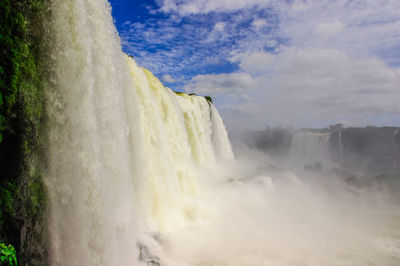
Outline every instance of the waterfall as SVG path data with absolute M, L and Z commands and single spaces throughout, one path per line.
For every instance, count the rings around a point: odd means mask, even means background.
M 393 132 L 391 140 L 391 144 L 393 151 L 393 153 L 397 159 L 394 159 L 392 167 L 395 169 L 399 169 L 400 171 L 400 148 L 399 150 L 400 144 L 400 133 L 398 128 L 397 128 L 393 130 Z
M 330 133 L 299 132 L 294 134 L 291 145 L 290 151 L 290 155 L 291 162 L 301 167 L 302 167 L 308 164 L 310 165 L 319 164 L 326 165 L 330 163 L 329 152 L 330 148 L 329 145 Z
M 51 15 L 47 37 L 51 43 L 51 59 L 48 65 L 50 76 L 48 81 L 49 87 L 46 93 L 49 131 L 48 152 L 48 170 L 46 181 L 49 191 L 51 210 L 50 221 L 51 265 L 132 265 L 144 254 L 139 254 L 138 244 L 144 232 L 163 232 L 188 219 L 195 219 L 196 211 L 194 200 L 200 192 L 198 181 L 200 172 L 213 168 L 218 161 L 233 159 L 233 155 L 222 120 L 213 106 L 203 97 L 176 94 L 164 86 L 148 71 L 137 66 L 133 59 L 129 58 L 121 52 L 120 42 L 113 23 L 108 2 L 104 0 L 68 0 L 64 1 L 52 1 L 50 5 Z
M 126 61 L 120 49 L 120 44 L 114 28 L 107 1 L 52 1 L 51 12 L 52 56 L 54 60 L 49 66 L 53 72 L 50 81 L 52 85 L 47 92 L 47 106 L 49 117 L 49 165 L 47 184 L 49 188 L 51 207 L 50 229 L 51 239 L 51 265 L 124 265 L 137 257 L 136 244 L 137 223 L 135 205 L 135 175 L 140 172 L 140 157 L 131 148 L 142 149 L 140 141 L 139 117 L 133 83 L 126 65 Z M 131 258 L 118 256 L 119 251 L 133 254 Z
M 344 152 L 343 139 L 342 135 L 342 131 L 339 131 L 338 134 L 338 142 L 339 158 L 339 163 L 343 163 Z
M 140 206 L 145 206 L 147 202 L 153 201 L 150 211 L 152 219 L 148 222 L 156 222 L 154 230 L 167 229 L 167 221 L 173 217 L 174 221 L 169 225 L 174 227 L 177 223 L 188 218 L 181 215 L 190 215 L 194 211 L 191 202 L 198 192 L 197 180 L 200 178 L 197 174 L 201 168 L 214 168 L 218 160 L 228 160 L 233 158 L 232 150 L 221 118 L 213 106 L 203 97 L 181 93 L 175 93 L 162 85 L 160 81 L 147 70 L 138 66 L 132 58 L 126 58 L 135 88 L 139 110 L 139 120 L 143 150 L 141 155 L 144 159 L 141 167 L 145 178 L 140 178 L 137 193 L 142 194 Z M 173 210 L 181 210 L 185 212 L 173 213 Z M 178 204 L 180 208 L 175 208 Z

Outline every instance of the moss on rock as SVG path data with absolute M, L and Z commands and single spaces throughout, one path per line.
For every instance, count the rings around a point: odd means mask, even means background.
M 212 104 L 213 102 L 211 97 L 209 96 L 204 96 L 204 97 L 208 102 Z
M 47 195 L 43 180 L 44 160 L 41 148 L 43 140 L 43 127 L 45 119 L 44 104 L 44 92 L 42 82 L 43 69 L 42 55 L 44 43 L 42 39 L 44 29 L 42 25 L 46 11 L 46 0 L 1 0 L 0 5 L 0 144 L 0 241 L 12 244 L 16 248 L 19 265 L 46 265 L 46 242 L 43 238 L 45 229 L 44 218 L 47 207 Z
M 188 95 L 186 93 L 182 92 L 174 91 L 175 94 L 179 96 L 181 96 Z

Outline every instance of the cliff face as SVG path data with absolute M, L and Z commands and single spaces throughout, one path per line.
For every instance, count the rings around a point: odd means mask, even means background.
M 332 133 L 330 137 L 330 146 L 332 150 L 331 155 L 331 159 L 343 167 L 348 169 L 352 169 L 356 170 L 360 169 L 368 173 L 379 174 L 396 174 L 400 173 L 400 129 L 393 127 L 368 127 L 364 128 L 345 128 L 340 131 Z
M 400 128 L 394 127 L 373 127 L 369 126 L 364 128 L 350 128 L 332 127 L 328 129 L 303 129 L 299 130 L 278 128 L 269 128 L 263 131 L 254 131 L 250 133 L 247 142 L 248 146 L 262 150 L 270 154 L 276 158 L 285 158 L 293 157 L 297 153 L 302 154 L 301 159 L 304 165 L 327 161 L 333 166 L 356 172 L 362 172 L 369 175 L 388 174 L 400 174 Z M 321 154 L 321 149 L 327 149 L 322 158 L 317 160 L 312 154 Z M 329 141 L 323 141 L 321 134 L 327 137 Z M 300 150 L 296 153 L 295 149 Z
M 42 77 L 43 73 L 42 61 L 43 45 L 43 22 L 45 15 L 45 0 L 2 0 L 0 4 L 0 52 L 1 56 L 0 65 L 0 242 L 13 245 L 17 249 L 18 265 L 45 265 L 45 253 L 43 233 L 45 227 L 43 223 L 46 207 L 46 193 L 42 179 L 44 167 L 42 157 L 43 128 L 45 119 Z

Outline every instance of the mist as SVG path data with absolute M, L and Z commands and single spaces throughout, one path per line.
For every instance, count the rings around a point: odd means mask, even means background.
M 204 212 L 197 222 L 189 223 L 183 228 L 168 233 L 168 240 L 163 245 L 174 263 L 180 265 L 212 265 L 375 265 L 398 265 L 400 261 L 398 252 L 400 235 L 399 228 L 400 201 L 398 188 L 394 191 L 390 184 L 380 180 L 366 180 L 365 176 L 351 178 L 331 165 L 331 169 L 323 163 L 299 167 L 308 159 L 300 158 L 304 155 L 312 159 L 313 154 L 291 154 L 287 157 L 277 153 L 269 154 L 258 147 L 251 147 L 236 140 L 233 145 L 235 153 L 235 163 L 226 164 L 202 180 L 201 187 L 205 189 L 205 197 L 200 199 L 198 203 Z
M 172 265 L 361 265 L 399 265 L 400 257 L 398 253 L 400 241 L 400 181 L 397 168 L 390 169 L 386 172 L 369 172 L 361 162 L 367 159 L 359 154 L 358 158 L 353 158 L 357 152 L 353 147 L 350 152 L 349 142 L 344 142 L 342 149 L 349 153 L 352 159 L 361 163 L 350 168 L 335 161 L 333 147 L 338 126 L 326 130 L 303 130 L 276 128 L 230 135 L 236 160 L 221 161 L 215 169 L 202 171 L 199 177 L 199 188 L 203 191 L 193 202 L 196 212 L 192 213 L 184 224 L 156 236 L 157 241 L 148 244 L 151 250 L 159 250 L 157 258 Z M 397 128 L 392 128 L 393 137 L 397 141 Z M 340 127 L 343 136 L 347 136 L 346 129 Z M 360 128 L 361 134 L 372 129 Z M 371 130 L 384 131 L 389 129 L 375 128 Z M 371 152 L 377 147 L 366 147 Z M 391 161 L 396 161 L 399 157 L 393 157 Z M 374 139 L 378 142 L 384 140 Z

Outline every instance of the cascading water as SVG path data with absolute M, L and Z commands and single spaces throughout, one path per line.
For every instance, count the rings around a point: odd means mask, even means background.
M 294 134 L 291 145 L 290 151 L 290 155 L 291 163 L 297 164 L 301 167 L 308 164 L 314 165 L 316 163 L 320 163 L 325 166 L 331 163 L 329 158 L 330 154 L 329 153 L 330 149 L 329 145 L 330 133 L 299 132 L 299 133 Z
M 139 68 L 133 60 L 122 53 L 106 1 L 69 0 L 52 2 L 52 55 L 54 59 L 50 66 L 54 74 L 50 79 L 52 86 L 47 93 L 49 120 L 49 168 L 47 180 L 51 201 L 51 258 L 53 265 L 129 265 L 135 262 L 139 256 L 137 249 L 138 233 L 147 230 L 158 231 L 167 230 L 185 219 L 193 219 L 197 213 L 193 200 L 198 193 L 198 174 L 204 168 L 214 167 L 216 161 L 234 158 L 226 132 L 218 113 L 205 98 L 197 96 L 177 95 L 163 86 L 149 71 Z
M 394 160 L 392 167 L 396 169 L 400 169 L 400 151 L 399 147 L 400 141 L 400 133 L 398 129 L 395 129 L 393 132 L 392 141 L 391 145 L 392 143 L 393 155 L 394 153 L 397 159 L 398 160 Z
M 51 265 L 125 265 L 137 257 L 136 245 L 137 223 L 135 205 L 135 176 L 140 170 L 140 152 L 142 146 L 140 140 L 139 119 L 133 83 L 126 65 L 126 61 L 120 50 L 120 45 L 105 1 L 80 1 L 52 1 L 51 6 L 52 59 L 50 66 L 54 74 L 50 79 L 52 86 L 47 92 L 49 121 L 49 167 L 47 180 L 51 203 L 50 231 L 51 237 Z M 119 252 L 133 255 L 125 257 L 118 256 Z M 139 151 L 134 154 L 132 146 Z
M 338 132 L 338 142 L 339 158 L 339 163 L 342 163 L 342 161 L 344 150 L 343 142 L 342 131 Z
M 175 93 L 163 86 L 160 81 L 147 70 L 138 67 L 132 58 L 128 58 L 130 73 L 135 86 L 138 102 L 140 122 L 140 128 L 142 135 L 143 150 L 142 155 L 145 159 L 142 166 L 142 171 L 146 171 L 140 179 L 137 193 L 143 195 L 139 198 L 143 201 L 139 206 L 147 206 L 146 202 L 152 202 L 150 212 L 152 218 L 150 222 L 156 222 L 155 229 L 166 229 L 170 226 L 175 227 L 179 222 L 195 214 L 192 200 L 198 192 L 197 180 L 201 177 L 197 174 L 203 168 L 214 168 L 217 160 L 228 160 L 234 158 L 227 136 L 226 130 L 218 113 L 204 97 L 191 96 L 181 93 Z M 179 213 L 174 213 L 175 209 Z
M 50 4 L 51 14 L 47 37 L 50 50 L 48 88 L 46 93 L 48 118 L 48 169 L 46 178 L 51 208 L 49 220 L 51 265 L 167 265 L 174 266 L 197 265 L 362 265 L 377 263 L 394 266 L 400 259 L 391 248 L 396 246 L 399 232 L 392 229 L 397 227 L 373 215 L 375 211 L 394 213 L 394 209 L 379 198 L 364 197 L 376 194 L 333 182 L 320 187 L 318 180 L 312 183 L 286 171 L 279 172 L 278 179 L 251 169 L 265 169 L 258 164 L 259 158 L 249 157 L 247 161 L 235 160 L 222 120 L 215 108 L 205 98 L 173 92 L 164 86 L 148 71 L 142 68 L 121 52 L 120 42 L 112 21 L 107 0 L 51 0 Z M 318 147 L 311 143 L 314 152 L 327 141 L 325 136 L 319 136 Z

